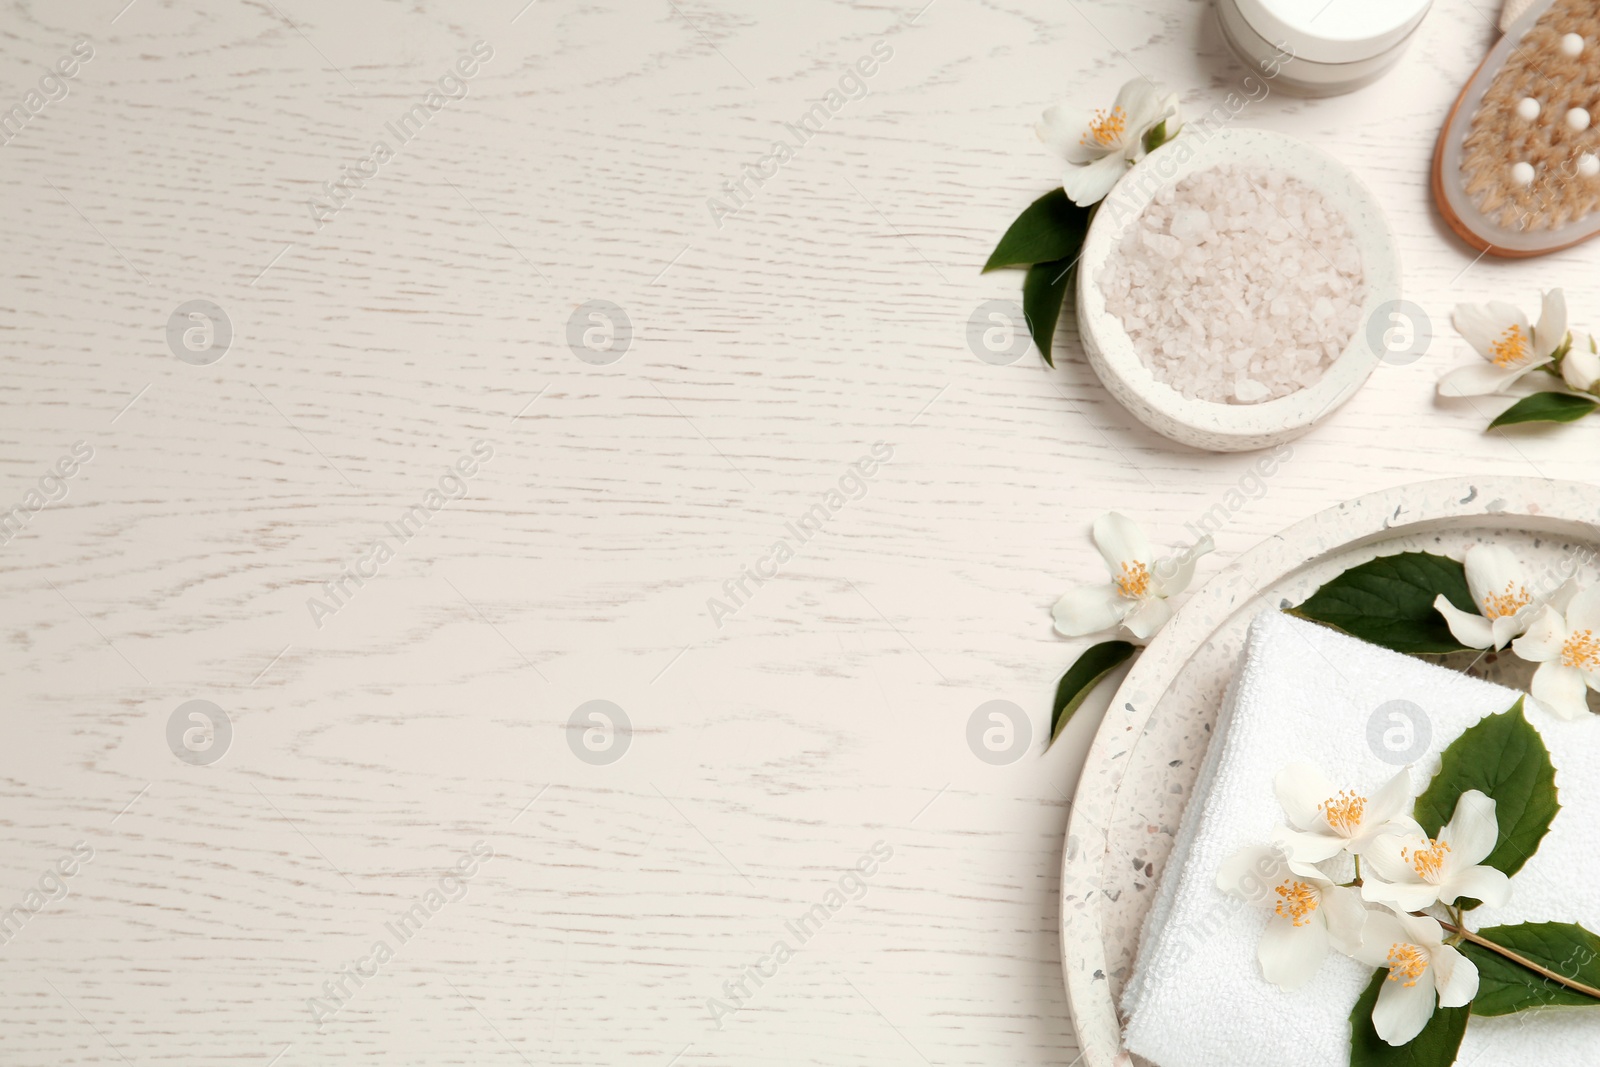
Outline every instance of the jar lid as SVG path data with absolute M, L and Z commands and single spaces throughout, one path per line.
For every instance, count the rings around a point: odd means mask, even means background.
M 1218 0 L 1223 3 L 1233 2 L 1251 27 L 1270 44 L 1282 47 L 1299 59 L 1323 63 L 1347 63 L 1371 59 L 1402 43 L 1426 14 L 1432 0 Z

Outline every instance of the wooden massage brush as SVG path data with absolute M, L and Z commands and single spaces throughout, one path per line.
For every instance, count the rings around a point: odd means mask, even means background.
M 1600 233 L 1600 0 L 1510 0 L 1499 25 L 1505 31 L 1463 90 L 1449 114 L 1435 150 L 1431 190 L 1444 219 L 1468 244 L 1491 255 L 1515 258 L 1534 256 L 1573 246 Z

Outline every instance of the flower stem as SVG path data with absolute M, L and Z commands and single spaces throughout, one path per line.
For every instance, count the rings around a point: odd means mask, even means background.
M 1481 936 L 1459 925 L 1441 921 L 1441 926 L 1466 940 L 1485 948 L 1558 984 L 1600 1001 L 1600 989 L 1561 975 Z
M 1353 855 L 1355 873 L 1354 884 L 1361 884 L 1362 880 L 1360 855 Z

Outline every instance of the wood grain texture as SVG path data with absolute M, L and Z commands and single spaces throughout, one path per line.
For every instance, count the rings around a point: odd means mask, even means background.
M 1135 72 L 1162 79 L 1203 112 L 1243 80 L 1203 2 L 871 2 L 570 2 L 79 0 L 8 4 L 0 18 L 0 106 L 8 108 L 81 38 L 96 54 L 0 152 L 6 238 L 0 246 L 0 507 L 11 507 L 79 440 L 95 455 L 0 553 L 0 664 L 9 698 L 0 736 L 0 909 L 16 905 L 79 840 L 95 854 L 0 950 L 0 1063 L 791 1064 L 1070 1064 L 1076 1055 L 1055 938 L 1061 831 L 1094 715 L 1087 712 L 1043 755 L 1053 683 L 1079 648 L 1052 635 L 1047 608 L 1067 584 L 1098 577 L 1087 524 L 1114 506 L 1168 542 L 1236 484 L 1252 458 L 1191 453 L 1147 433 L 1103 394 L 1064 323 L 1054 369 L 981 363 L 966 347 L 966 321 L 983 300 L 1019 300 L 1020 272 L 977 273 L 999 232 L 1055 178 L 1030 125 L 1056 98 L 1106 99 Z M 1401 244 L 1407 288 L 1440 334 L 1418 363 L 1386 368 L 1232 517 L 1200 574 L 1308 512 L 1379 487 L 1450 473 L 1592 477 L 1593 427 L 1484 435 L 1493 407 L 1437 404 L 1432 381 L 1466 354 L 1446 325 L 1451 304 L 1565 284 L 1579 325 L 1598 294 L 1582 249 L 1526 264 L 1475 262 L 1429 209 L 1427 162 L 1436 125 L 1493 34 L 1470 3 L 1441 0 L 1399 71 L 1350 97 L 1310 103 L 1273 93 L 1237 121 L 1293 132 L 1345 158 L 1384 201 Z M 481 39 L 494 57 L 320 229 L 306 205 Z M 320 1029 L 308 1004 L 479 840 L 496 855 Z M 481 439 L 494 458 L 320 628 L 306 606 Z M 894 458 L 722 627 L 706 608 L 879 440 Z M 721 227 L 706 204 L 880 41 L 894 56 Z M 706 1009 L 878 840 L 894 856 L 719 1029 Z M 1030 713 L 1035 749 L 1012 766 L 988 766 L 967 748 L 967 719 L 988 699 L 1012 699 Z M 167 318 L 193 298 L 220 304 L 235 330 L 224 359 L 193 367 L 167 349 Z M 196 697 L 224 708 L 235 734 L 220 762 L 188 766 L 166 746 L 168 717 Z M 623 760 L 593 767 L 568 748 L 568 716 L 594 698 L 623 707 L 635 729 Z M 567 347 L 568 317 L 596 298 L 624 307 L 634 335 L 621 361 L 595 367 Z

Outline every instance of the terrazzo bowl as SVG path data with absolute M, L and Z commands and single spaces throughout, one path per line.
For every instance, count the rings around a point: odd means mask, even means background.
M 1132 167 L 1098 209 L 1085 239 L 1077 277 L 1077 323 L 1088 360 L 1109 393 L 1147 427 L 1175 441 L 1208 451 L 1231 452 L 1265 448 L 1302 435 L 1331 414 L 1363 385 L 1384 356 L 1385 337 L 1400 310 L 1400 264 L 1394 237 L 1375 197 L 1347 167 L 1322 151 L 1288 136 L 1270 131 L 1226 127 L 1217 130 L 1189 129 Z M 1348 222 L 1362 262 L 1366 294 L 1354 337 L 1316 384 L 1281 398 L 1254 404 L 1225 404 L 1187 398 L 1153 376 L 1115 314 L 1108 312 L 1099 280 L 1124 236 L 1157 191 L 1192 173 L 1228 163 L 1288 174 L 1319 191 Z

